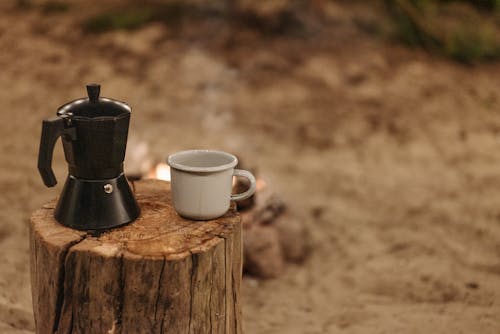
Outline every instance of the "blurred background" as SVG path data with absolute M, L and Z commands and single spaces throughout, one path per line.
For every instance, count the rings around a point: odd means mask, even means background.
M 85 96 L 85 83 L 100 82 L 102 95 L 128 102 L 133 110 L 127 152 L 130 166 L 143 161 L 161 162 L 174 151 L 190 148 L 216 148 L 235 153 L 246 167 L 255 170 L 286 205 L 289 219 L 296 227 L 292 244 L 305 244 L 300 255 L 292 261 L 260 264 L 267 272 L 254 271 L 245 277 L 243 287 L 244 332 L 248 333 L 500 333 L 500 85 L 500 0 L 439 1 L 423 0 L 348 1 L 334 0 L 95 1 L 9 0 L 0 3 L 0 176 L 0 333 L 33 333 L 29 272 L 28 223 L 31 212 L 59 194 L 66 170 L 61 144 L 57 146 L 53 164 L 60 182 L 55 189 L 45 189 L 36 169 L 41 121 L 53 116 L 62 103 Z M 286 258 L 290 249 L 274 249 Z M 259 240 L 271 234 L 261 230 Z

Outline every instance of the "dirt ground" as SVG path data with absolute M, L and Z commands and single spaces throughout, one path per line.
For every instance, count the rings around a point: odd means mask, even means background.
M 59 104 L 84 95 L 84 83 L 101 82 L 103 95 L 127 101 L 133 108 L 130 136 L 149 142 L 157 160 L 176 150 L 195 147 L 218 148 L 232 152 L 258 169 L 311 229 L 313 251 L 302 265 L 289 265 L 280 278 L 264 281 L 246 277 L 243 286 L 245 333 L 500 333 L 500 74 L 500 63 L 468 67 L 376 39 L 355 25 L 358 9 L 353 5 L 334 2 L 328 5 L 329 24 L 320 31 L 310 31 L 308 36 L 265 36 L 212 21 L 177 29 L 154 23 L 135 31 L 87 35 L 78 27 L 82 17 L 96 7 L 75 3 L 67 13 L 44 15 L 38 10 L 14 9 L 5 1 L 0 16 L 0 153 L 0 333 L 30 333 L 34 332 L 30 292 L 27 223 L 31 212 L 58 194 L 62 188 L 45 189 L 36 169 L 41 120 L 54 115 Z M 66 172 L 60 145 L 53 161 L 60 181 Z

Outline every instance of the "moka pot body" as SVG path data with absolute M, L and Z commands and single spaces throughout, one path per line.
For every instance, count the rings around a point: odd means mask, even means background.
M 52 154 L 53 148 L 58 137 L 62 139 L 65 158 L 68 164 L 68 176 L 54 213 L 56 220 L 66 226 L 81 230 L 102 230 L 124 225 L 136 219 L 140 215 L 140 210 L 128 182 L 123 173 L 123 169 L 131 110 L 125 103 L 105 98 L 99 98 L 99 85 L 87 85 L 89 98 L 79 99 L 66 104 L 58 109 L 57 117 L 43 122 L 38 166 L 45 184 L 50 187 L 57 183 L 51 168 Z

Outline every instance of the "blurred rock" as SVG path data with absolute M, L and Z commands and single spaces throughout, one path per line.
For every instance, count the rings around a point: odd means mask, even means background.
M 284 259 L 280 243 L 280 239 L 275 226 L 253 224 L 247 229 L 243 230 L 244 256 L 244 272 L 260 278 L 274 278 L 278 276 L 283 272 L 284 266 Z
M 309 248 L 309 234 L 305 225 L 302 220 L 289 213 L 282 214 L 274 221 L 274 225 L 278 233 L 280 243 L 283 255 L 286 260 L 290 262 L 300 263 L 306 258 Z

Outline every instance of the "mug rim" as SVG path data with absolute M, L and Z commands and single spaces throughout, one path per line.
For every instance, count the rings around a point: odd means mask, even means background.
M 194 172 L 205 172 L 205 173 L 222 171 L 233 168 L 237 165 L 238 161 L 237 157 L 232 154 L 220 150 L 200 149 L 192 149 L 190 150 L 185 150 L 174 153 L 168 156 L 167 160 L 167 164 L 172 168 L 183 171 Z M 215 154 L 222 155 L 231 159 L 231 162 L 224 164 L 216 166 L 207 167 L 203 167 L 191 166 L 175 162 L 175 159 L 181 156 L 189 155 L 194 154 L 198 154 L 201 153 L 210 153 Z

